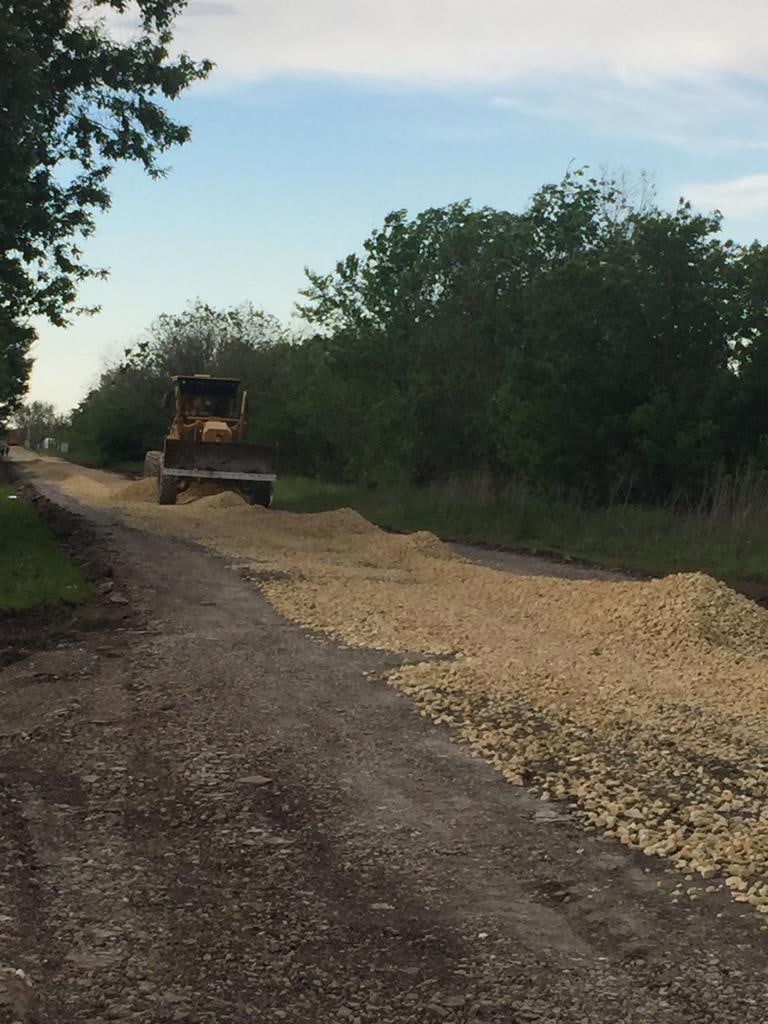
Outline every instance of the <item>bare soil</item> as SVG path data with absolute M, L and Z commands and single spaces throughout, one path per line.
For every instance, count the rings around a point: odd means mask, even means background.
M 86 630 L 21 657 L 0 673 L 0 911 L 0 963 L 26 971 L 35 985 L 29 1022 L 292 1022 L 379 1024 L 440 1020 L 554 1024 L 733 1024 L 764 1019 L 768 985 L 764 966 L 768 944 L 753 915 L 721 893 L 696 902 L 671 902 L 678 878 L 660 862 L 582 829 L 565 803 L 543 803 L 455 743 L 448 729 L 414 713 L 413 704 L 380 678 L 424 661 L 424 655 L 344 648 L 281 617 L 243 573 L 191 541 L 125 526 L 106 508 L 79 508 L 54 490 L 58 482 L 37 485 L 85 519 L 81 535 L 107 554 L 111 585 L 96 600 L 113 618 L 100 630 Z

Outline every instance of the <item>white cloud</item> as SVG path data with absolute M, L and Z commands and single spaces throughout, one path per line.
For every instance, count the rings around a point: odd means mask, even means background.
M 768 122 L 766 118 L 766 88 L 759 83 L 715 77 L 711 80 L 663 81 L 646 85 L 622 86 L 584 76 L 544 76 L 540 79 L 526 81 L 489 97 L 490 106 L 533 118 L 563 122 L 594 135 L 644 140 L 683 148 L 710 156 L 727 154 L 742 150 L 763 151 L 768 149 Z
M 536 72 L 611 75 L 633 84 L 709 74 L 736 74 L 768 78 L 768 4 L 763 0 L 741 0 L 737 7 L 718 0 L 647 0 L 641 5 L 622 0 L 440 0 L 194 0 L 179 22 L 179 40 L 192 54 L 211 56 L 225 75 L 250 80 L 279 75 L 327 75 L 381 79 L 405 84 L 502 83 Z
M 221 0 L 190 0 L 189 4 L 186 10 L 186 17 L 202 16 L 211 17 L 219 17 L 223 15 L 231 15 L 239 13 L 235 4 Z
M 681 193 L 697 207 L 706 210 L 719 209 L 725 216 L 736 219 L 748 219 L 768 212 L 768 174 L 755 174 L 717 183 L 696 183 L 685 185 Z

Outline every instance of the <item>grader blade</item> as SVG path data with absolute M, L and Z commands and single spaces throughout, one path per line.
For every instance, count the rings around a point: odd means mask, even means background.
M 203 479 L 250 482 L 273 482 L 276 478 L 276 449 L 271 446 L 241 443 L 219 444 L 166 438 L 164 448 L 163 472 L 168 476 L 190 479 Z

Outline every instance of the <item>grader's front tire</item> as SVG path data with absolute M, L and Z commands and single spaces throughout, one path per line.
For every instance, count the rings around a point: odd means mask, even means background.
M 271 482 L 258 482 L 250 486 L 244 495 L 249 505 L 260 505 L 266 508 L 270 508 L 273 500 L 273 486 Z
M 153 477 L 157 478 L 159 476 L 162 464 L 162 452 L 158 451 L 148 451 L 145 456 L 143 471 L 143 477 Z
M 177 498 L 179 487 L 178 478 L 167 476 L 163 471 L 161 466 L 157 480 L 157 501 L 159 505 L 175 505 Z

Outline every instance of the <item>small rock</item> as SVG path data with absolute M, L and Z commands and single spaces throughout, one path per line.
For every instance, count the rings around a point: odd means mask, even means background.
M 111 593 L 108 599 L 110 603 L 123 606 L 129 604 L 128 598 L 124 595 L 117 593 Z
M 244 784 L 258 786 L 263 786 L 273 782 L 272 778 L 260 775 L 253 775 L 239 778 L 239 783 Z
M 567 815 L 559 813 L 553 808 L 543 808 L 538 810 L 534 814 L 534 820 L 541 822 L 551 823 L 566 822 L 573 820 Z
M 451 996 L 440 997 L 440 1005 L 451 1008 L 459 1008 L 465 1005 L 466 999 L 465 995 L 455 995 Z

